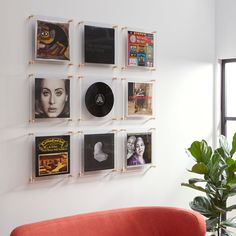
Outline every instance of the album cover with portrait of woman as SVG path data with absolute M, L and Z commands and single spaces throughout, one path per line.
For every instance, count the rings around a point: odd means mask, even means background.
M 115 154 L 114 145 L 114 134 L 112 133 L 108 133 L 104 134 L 85 134 L 84 137 L 84 170 L 85 172 L 90 171 L 105 170 L 110 169 L 114 169 L 114 152 Z
M 34 96 L 35 94 L 34 105 L 34 118 L 70 118 L 70 80 L 68 79 L 40 78 L 35 78 L 35 91 Z
M 127 134 L 126 147 L 126 166 L 129 167 L 135 166 L 139 166 L 152 163 L 152 133 L 150 132 L 143 132 L 141 133 L 129 133 Z
M 70 48 L 69 27 L 69 23 L 67 22 L 61 22 L 41 20 L 36 20 L 35 33 L 35 59 L 37 60 L 41 60 L 64 61 L 69 61 L 70 59 Z
M 145 82 L 144 83 L 136 82 L 128 82 L 127 88 L 128 90 L 128 96 L 127 101 L 128 99 L 127 106 L 127 116 L 135 116 L 139 117 L 146 116 L 152 116 L 153 114 L 153 83 L 149 83 Z
M 69 174 L 70 172 L 70 136 L 68 135 L 63 135 L 59 136 L 41 136 L 35 137 L 35 177 L 51 176 L 56 175 Z

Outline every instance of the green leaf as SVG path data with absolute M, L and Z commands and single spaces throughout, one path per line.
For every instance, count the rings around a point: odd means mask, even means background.
M 230 154 L 230 146 L 225 136 L 221 135 L 219 139 L 220 147 L 223 149 L 225 156 L 226 157 L 232 156 Z
M 192 202 L 190 202 L 190 206 L 193 210 L 198 211 L 198 212 L 206 217 L 213 217 L 211 218 L 217 217 L 217 213 L 212 206 L 211 202 L 205 197 L 201 196 L 196 196 Z
M 212 153 L 212 149 L 207 143 L 205 140 L 200 141 L 202 142 L 197 141 L 193 142 L 188 150 L 195 159 L 197 163 L 202 162 L 206 164 L 208 163 L 211 157 Z
M 220 225 L 223 226 L 227 227 L 231 227 L 236 228 L 236 217 L 235 217 L 228 219 L 224 221 L 222 221 Z
M 196 164 L 192 167 L 191 172 L 193 172 L 199 174 L 207 174 L 209 172 L 208 167 L 203 163 L 201 162 Z
M 195 184 L 181 183 L 181 187 L 182 186 L 188 187 L 202 192 L 208 193 L 208 191 L 203 188 L 199 186 L 193 185 Z
M 189 184 L 193 184 L 199 182 L 206 182 L 206 180 L 197 178 L 193 178 L 189 179 Z
M 236 151 L 236 132 L 233 137 L 232 144 L 232 148 L 230 152 L 231 156 L 233 156 L 233 155 Z
M 226 210 L 229 211 L 235 210 L 236 209 L 236 205 L 233 205 L 229 207 L 228 206 Z
M 218 217 L 214 217 L 216 218 L 211 218 L 206 220 L 206 224 L 207 232 L 214 232 L 216 230 L 218 223 L 218 219 L 219 221 Z

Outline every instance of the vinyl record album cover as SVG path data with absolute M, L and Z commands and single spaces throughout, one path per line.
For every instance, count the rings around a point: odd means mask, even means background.
M 141 32 L 133 31 L 128 31 L 128 66 L 152 67 L 154 67 L 154 34 L 150 33 Z
M 127 153 L 126 160 L 127 166 L 132 166 L 143 165 L 152 163 L 152 134 L 149 132 L 144 132 L 142 133 L 128 133 L 127 136 Z
M 153 112 L 152 105 L 152 93 L 153 93 L 152 89 L 153 84 L 151 83 L 144 83 L 128 82 L 128 116 L 152 116 Z
M 39 78 L 35 78 L 35 114 L 35 118 L 69 118 L 70 116 L 70 80 L 68 79 L 55 79 Z
M 115 30 L 112 28 L 108 28 L 95 26 L 85 25 L 84 28 L 84 57 L 85 55 L 84 62 L 87 63 L 91 63 L 110 64 L 114 64 L 115 62 Z
M 35 140 L 35 150 L 36 154 L 35 158 L 35 173 L 36 177 L 48 176 L 66 174 L 70 173 L 70 136 L 68 135 L 64 135 L 60 136 L 44 136 L 36 137 Z
M 109 133 L 107 134 L 90 134 L 84 135 L 84 171 L 94 171 L 99 170 L 114 169 L 114 135 L 113 133 Z
M 37 59 L 48 60 L 58 60 L 63 61 L 63 60 L 67 61 L 70 60 L 69 27 L 69 23 L 59 23 L 47 21 L 37 20 L 36 23 L 36 29 L 35 52 L 35 58 Z
M 89 87 L 85 95 L 85 104 L 88 110 L 93 116 L 98 117 L 103 117 L 107 115 L 112 110 L 114 102 L 114 96 L 112 90 L 106 83 L 100 82 L 96 82 Z

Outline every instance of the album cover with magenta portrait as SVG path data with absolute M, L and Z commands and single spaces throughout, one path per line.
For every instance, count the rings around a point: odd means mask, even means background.
M 70 172 L 70 136 L 68 135 L 64 135 L 60 136 L 41 136 L 35 137 L 35 177 L 51 176 L 65 174 L 69 174 Z
M 152 133 L 150 132 L 142 132 L 140 133 L 127 133 L 126 150 L 126 159 L 125 157 L 127 167 L 138 166 L 139 166 L 152 163 Z

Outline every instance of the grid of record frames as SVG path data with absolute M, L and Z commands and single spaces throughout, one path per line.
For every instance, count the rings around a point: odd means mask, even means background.
M 33 24 L 34 37 L 32 62 L 51 62 L 55 64 L 68 63 L 70 64 L 72 56 L 72 49 L 71 20 L 31 16 Z M 52 78 L 49 76 L 34 76 L 33 85 L 31 89 L 32 95 L 32 121 L 48 121 L 62 119 L 67 119 L 71 120 L 71 79 L 56 76 Z M 81 61 L 80 65 L 89 65 L 96 66 L 103 65 L 116 68 L 117 58 L 116 48 L 117 46 L 117 26 L 95 24 L 83 22 L 79 23 L 82 39 Z M 35 136 L 34 176 L 39 177 L 70 174 L 71 139 L 71 135 L 58 135 L 54 136 Z M 83 154 L 81 160 L 81 166 L 82 172 L 98 171 L 103 170 L 111 170 L 115 169 L 115 137 L 114 133 L 103 133 L 101 134 L 84 134 L 83 139 Z M 89 120 L 89 118 L 105 119 L 111 116 L 114 110 L 116 95 L 113 88 L 117 86 L 113 82 L 113 78 L 107 80 L 103 80 L 99 82 L 91 80 L 83 84 L 83 93 L 81 108 L 84 112 L 85 119 Z M 122 118 L 149 118 L 154 116 L 153 107 L 153 101 L 154 81 L 142 80 L 127 80 L 125 84 L 122 84 L 122 91 L 125 96 L 123 103 L 124 108 Z M 155 52 L 155 32 L 138 31 L 124 28 L 126 44 L 125 64 L 121 69 L 132 67 L 133 68 L 155 69 L 154 56 Z M 136 133 L 127 133 L 124 142 L 124 149 L 123 168 L 129 168 L 146 165 L 152 163 L 152 132 L 147 131 Z M 83 114 L 80 114 L 80 120 Z

